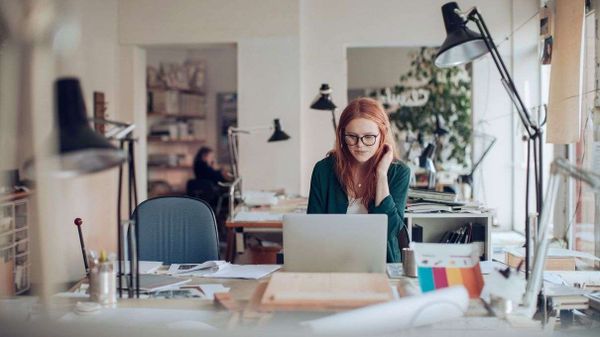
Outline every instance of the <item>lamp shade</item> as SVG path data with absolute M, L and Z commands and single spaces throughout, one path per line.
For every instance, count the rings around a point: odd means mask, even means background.
M 470 62 L 488 53 L 489 51 L 483 37 L 479 34 L 469 29 L 466 25 L 466 21 L 458 14 L 459 8 L 456 2 L 449 2 L 442 6 L 442 13 L 447 36 L 439 50 L 435 60 L 435 65 L 440 68 L 456 66 Z
M 273 124 L 274 122 L 274 131 L 270 138 L 269 137 L 268 142 L 282 141 L 290 139 L 290 136 L 285 133 L 282 129 L 279 119 L 274 119 Z
M 336 109 L 337 107 L 331 99 L 331 93 L 332 91 L 328 84 L 322 84 L 319 90 L 319 94 L 312 103 L 310 107 L 312 109 L 319 110 L 323 110 L 330 111 Z
M 106 138 L 92 130 L 88 122 L 85 105 L 79 80 L 75 78 L 61 78 L 55 82 L 55 96 L 59 133 L 59 142 L 60 168 L 63 174 L 77 175 L 101 171 L 121 164 L 127 159 L 126 154 L 112 145 Z

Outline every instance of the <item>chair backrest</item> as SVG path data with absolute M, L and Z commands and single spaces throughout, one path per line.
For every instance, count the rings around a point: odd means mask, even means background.
M 216 222 L 214 213 L 208 204 L 204 201 L 199 199 L 181 196 L 168 196 L 149 199 L 139 204 L 131 218 L 136 221 L 139 234 L 138 244 L 139 252 L 139 259 L 149 261 L 161 261 L 166 264 L 177 263 L 201 263 L 206 261 L 219 259 L 219 242 Z

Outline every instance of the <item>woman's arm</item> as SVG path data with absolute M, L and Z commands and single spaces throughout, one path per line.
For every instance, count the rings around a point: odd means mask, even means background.
M 386 177 L 386 181 L 388 189 L 387 195 L 377 205 L 377 199 L 368 213 L 385 214 L 388 216 L 388 262 L 400 262 L 400 250 L 398 242 L 399 233 L 404 225 L 404 211 L 406 203 L 406 199 L 410 177 L 410 170 L 407 166 L 400 164 L 393 164 Z M 384 183 L 379 181 L 383 179 L 378 178 L 378 185 Z

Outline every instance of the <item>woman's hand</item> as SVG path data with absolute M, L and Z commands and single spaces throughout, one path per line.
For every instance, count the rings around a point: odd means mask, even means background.
M 383 147 L 383 154 L 377 166 L 377 175 L 387 177 L 387 173 L 393 159 L 393 154 L 391 148 L 388 144 L 384 144 Z

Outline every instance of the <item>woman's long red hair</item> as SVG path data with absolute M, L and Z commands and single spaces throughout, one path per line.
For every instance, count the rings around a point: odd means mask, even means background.
M 335 172 L 339 181 L 346 193 L 356 198 L 362 198 L 362 204 L 367 208 L 371 202 L 375 199 L 376 189 L 376 171 L 377 165 L 383 154 L 383 145 L 387 144 L 390 148 L 393 154 L 395 154 L 393 143 L 393 139 L 390 134 L 390 124 L 389 119 L 381 104 L 373 99 L 363 97 L 351 101 L 341 114 L 336 133 L 335 147 L 330 153 L 335 158 Z M 376 123 L 379 129 L 378 148 L 374 156 L 366 163 L 368 175 L 364 181 L 364 187 L 359 190 L 356 188 L 357 184 L 353 179 L 353 172 L 357 163 L 344 141 L 345 129 L 350 122 L 358 118 L 362 118 L 370 120 Z

